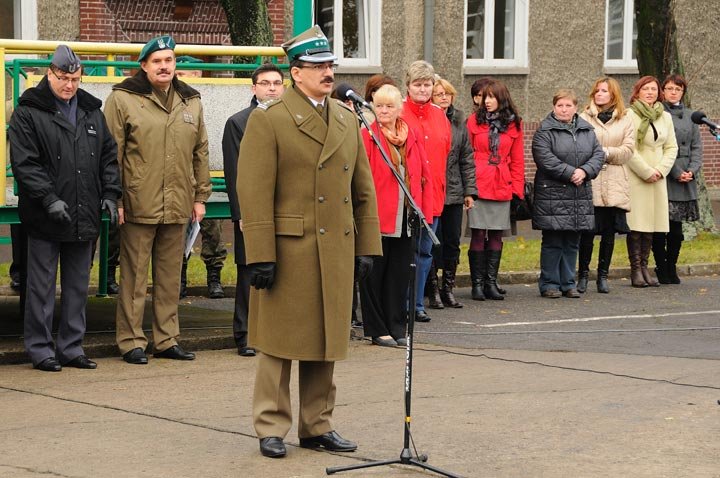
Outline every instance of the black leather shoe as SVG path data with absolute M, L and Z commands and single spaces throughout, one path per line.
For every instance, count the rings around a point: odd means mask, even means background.
M 81 355 L 77 357 L 64 364 L 64 366 L 77 368 L 84 369 L 96 369 L 98 364 L 88 359 L 88 357 L 84 355 Z
M 163 358 L 177 360 L 195 360 L 195 354 L 191 352 L 187 352 L 182 349 L 178 344 L 160 352 L 155 352 L 153 357 L 159 358 Z
M 421 310 L 423 311 L 416 311 L 415 317 L 415 321 L 418 322 L 423 322 L 423 323 L 432 321 L 431 320 L 431 319 L 426 312 L 427 311 Z
M 266 457 L 275 458 L 280 458 L 286 456 L 286 448 L 284 444 L 282 439 L 278 437 L 266 437 L 259 440 L 261 454 Z
M 398 345 L 398 343 L 392 338 L 373 337 L 371 342 L 375 345 L 389 347 Z
M 143 349 L 138 347 L 128 352 L 123 355 L 123 359 L 128 363 L 133 364 L 148 364 L 148 359 Z
M 50 356 L 34 366 L 34 368 L 42 371 L 51 372 L 60 372 L 62 369 L 62 367 L 58 360 Z
M 246 346 L 241 346 L 243 347 L 238 347 L 238 355 L 246 357 L 251 357 L 256 356 L 256 351 L 254 348 Z
M 315 448 L 322 447 L 329 451 L 346 452 L 356 451 L 357 447 L 357 443 L 342 438 L 336 431 L 332 431 L 319 436 L 307 438 L 300 438 L 300 447 L 305 448 Z

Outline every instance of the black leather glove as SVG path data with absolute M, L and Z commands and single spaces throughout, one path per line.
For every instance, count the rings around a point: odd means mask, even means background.
M 60 200 L 56 200 L 48 206 L 46 210 L 50 219 L 54 222 L 62 224 L 68 224 L 72 222 L 71 218 L 67 211 L 68 210 L 68 206 L 64 201 Z
M 257 289 L 271 289 L 273 285 L 275 276 L 276 267 L 276 263 L 272 262 L 261 262 L 247 265 L 250 278 L 250 285 L 255 287 Z
M 372 269 L 373 265 L 373 257 L 369 256 L 356 256 L 355 261 L 355 265 L 354 272 L 355 280 L 362 280 L 368 277 Z
M 116 201 L 109 199 L 103 199 L 101 202 L 101 209 L 107 211 L 109 216 L 110 221 L 110 225 L 114 227 L 118 225 L 118 210 Z

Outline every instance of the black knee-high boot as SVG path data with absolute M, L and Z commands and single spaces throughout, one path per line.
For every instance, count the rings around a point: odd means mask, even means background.
M 489 250 L 485 252 L 486 260 L 486 270 L 485 281 L 483 291 L 484 296 L 488 299 L 497 300 L 504 300 L 504 296 L 499 291 L 497 287 L 497 279 L 500 263 L 501 252 L 498 250 Z
M 655 271 L 659 284 L 669 284 L 670 282 L 668 277 L 667 262 L 666 239 L 667 234 L 663 232 L 656 232 L 652 234 L 652 250 L 654 258 L 656 264 Z
M 607 234 L 609 235 L 603 235 L 600 242 L 598 262 L 597 277 L 596 283 L 598 293 L 609 293 L 608 274 L 614 248 L 614 243 L 615 239 L 614 235 Z
M 666 258 L 667 264 L 667 273 L 668 283 L 673 284 L 680 284 L 681 281 L 677 273 L 677 264 L 684 237 L 681 232 L 679 235 L 672 232 L 667 236 L 667 254 Z
M 582 233 L 581 236 L 579 245 L 577 283 L 577 291 L 581 293 L 586 292 L 588 283 L 589 271 L 589 267 L 592 255 L 594 235 L 593 233 Z
M 472 287 L 471 294 L 472 299 L 475 300 L 484 301 L 485 297 L 483 292 L 484 284 L 484 280 L 486 272 L 486 266 L 485 251 L 478 251 L 468 250 L 468 256 L 470 268 L 471 280 Z

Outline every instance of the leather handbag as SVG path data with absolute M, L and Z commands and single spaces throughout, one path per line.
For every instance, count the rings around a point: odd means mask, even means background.
M 532 219 L 533 207 L 533 200 L 534 186 L 533 182 L 526 180 L 524 186 L 524 198 L 522 199 L 515 195 L 511 198 L 510 213 L 511 221 L 520 221 Z

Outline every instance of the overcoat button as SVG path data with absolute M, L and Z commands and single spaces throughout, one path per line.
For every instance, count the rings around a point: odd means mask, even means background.
M 349 235 L 350 234 L 350 230 L 348 229 L 347 229 L 344 231 L 345 235 Z
M 344 164 L 344 169 L 345 171 L 349 170 L 349 166 L 346 164 L 345 166 Z
M 322 170 L 324 166 L 321 164 L 318 169 L 321 170 Z
M 321 235 L 324 234 L 325 234 L 326 230 L 323 228 L 322 227 L 319 231 Z
M 320 196 L 318 199 L 320 203 L 323 203 L 325 200 L 324 196 Z
M 347 203 L 349 202 L 349 198 L 348 197 L 344 197 L 344 202 Z

